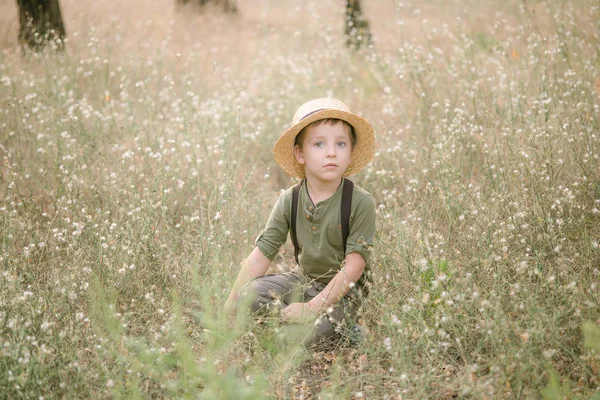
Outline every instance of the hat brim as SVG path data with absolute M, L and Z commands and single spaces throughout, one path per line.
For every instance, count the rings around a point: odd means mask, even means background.
M 293 150 L 296 137 L 305 127 L 316 121 L 330 118 L 343 120 L 353 126 L 356 136 L 356 144 L 353 148 L 351 162 L 343 176 L 349 176 L 363 169 L 369 162 L 372 158 L 375 152 L 375 142 L 374 131 L 368 122 L 363 118 L 355 114 L 339 110 L 331 109 L 325 109 L 314 113 L 303 119 L 283 133 L 274 146 L 274 153 L 277 164 L 287 172 L 291 176 L 301 179 L 305 178 L 304 166 L 296 160 Z

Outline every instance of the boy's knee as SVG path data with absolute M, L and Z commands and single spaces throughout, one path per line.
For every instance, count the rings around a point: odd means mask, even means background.
M 274 306 L 274 300 L 267 287 L 258 278 L 249 282 L 240 292 L 240 299 L 248 305 L 250 311 L 254 314 L 264 314 L 271 308 Z

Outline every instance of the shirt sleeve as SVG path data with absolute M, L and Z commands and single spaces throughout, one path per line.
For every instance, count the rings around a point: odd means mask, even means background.
M 368 264 L 376 230 L 376 208 L 374 199 L 370 194 L 359 198 L 354 211 L 353 215 L 350 220 L 350 232 L 347 241 L 345 254 L 347 255 L 353 252 L 360 253 L 367 264 Z
M 288 190 L 280 196 L 272 210 L 266 225 L 264 229 L 259 234 L 254 244 L 259 248 L 263 255 L 271 261 L 275 258 L 280 248 L 286 241 L 289 230 L 289 215 L 291 211 L 291 198 L 288 202 L 289 192 Z

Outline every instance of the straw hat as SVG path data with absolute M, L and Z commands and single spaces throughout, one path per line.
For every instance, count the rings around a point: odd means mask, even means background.
M 297 161 L 293 153 L 295 138 L 301 130 L 313 122 L 324 119 L 332 118 L 343 120 L 353 126 L 357 140 L 352 152 L 351 162 L 343 176 L 349 176 L 364 168 L 373 156 L 375 151 L 375 141 L 373 129 L 366 120 L 352 113 L 349 107 L 339 100 L 332 98 L 318 98 L 305 103 L 297 110 L 293 118 L 291 127 L 280 136 L 275 145 L 274 152 L 276 162 L 290 175 L 301 179 L 305 178 L 304 166 Z

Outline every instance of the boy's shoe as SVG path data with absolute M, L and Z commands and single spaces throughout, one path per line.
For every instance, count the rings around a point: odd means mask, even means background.
M 365 340 L 366 336 L 366 331 L 360 324 L 356 323 L 348 330 L 350 331 L 348 337 L 350 346 L 357 346 L 361 344 Z

